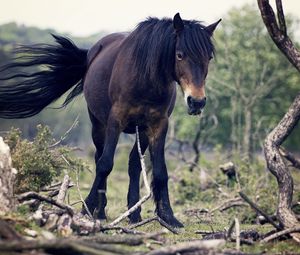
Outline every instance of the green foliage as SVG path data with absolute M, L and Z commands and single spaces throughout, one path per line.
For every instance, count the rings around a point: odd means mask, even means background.
M 86 167 L 82 160 L 72 156 L 72 148 L 64 146 L 62 147 L 52 147 L 55 141 L 52 137 L 52 134 L 48 126 L 37 125 L 37 134 L 33 141 L 21 138 L 21 130 L 12 128 L 11 130 L 5 139 L 11 150 L 13 167 L 18 171 L 15 182 L 15 192 L 18 193 L 29 191 L 38 191 L 43 187 L 49 184 L 64 171 L 74 168 L 78 169 L 79 171 L 83 171 Z

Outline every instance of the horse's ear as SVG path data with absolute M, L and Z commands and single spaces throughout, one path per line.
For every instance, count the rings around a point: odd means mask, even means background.
M 203 28 L 210 34 L 208 35 L 212 36 L 214 31 L 219 23 L 220 23 L 222 19 L 219 19 L 218 21 L 212 24 L 207 26 L 208 27 Z
M 178 13 L 174 16 L 173 20 L 173 24 L 174 28 L 175 29 L 177 33 L 183 30 L 184 28 L 184 24 L 181 18 L 179 13 Z

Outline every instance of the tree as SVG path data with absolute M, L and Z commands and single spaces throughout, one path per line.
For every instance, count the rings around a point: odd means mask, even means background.
M 290 64 L 278 53 L 276 48 L 268 39 L 268 35 L 266 30 L 260 19 L 256 9 L 250 5 L 246 5 L 239 9 L 234 9 L 229 12 L 222 25 L 222 29 L 216 32 L 215 38 L 216 42 L 217 56 L 213 71 L 210 77 L 209 84 L 218 96 L 220 104 L 218 113 L 219 121 L 223 124 L 218 127 L 224 127 L 227 131 L 223 131 L 230 140 L 232 150 L 241 154 L 247 159 L 251 158 L 253 152 L 257 150 L 260 142 L 273 123 L 277 121 L 275 113 L 280 114 L 281 109 L 285 107 L 285 102 L 289 100 L 294 91 L 286 93 L 286 88 L 279 85 L 286 83 L 288 87 L 292 87 L 295 81 L 290 77 L 295 77 L 295 72 L 285 67 Z
M 272 174 L 276 177 L 278 184 L 279 191 L 277 211 L 277 215 L 282 225 L 286 228 L 294 227 L 299 224 L 296 217 L 293 213 L 291 208 L 293 193 L 293 180 L 288 168 L 280 153 L 279 149 L 281 145 L 291 133 L 300 120 L 300 92 L 298 94 L 289 108 L 287 112 L 278 124 L 267 137 L 265 140 L 264 149 L 268 168 Z M 276 0 L 277 20 L 276 19 L 275 14 L 268 0 L 258 0 L 258 5 L 265 25 L 272 39 L 276 45 L 298 71 L 300 72 L 300 52 L 294 45 L 287 32 L 286 23 L 281 0 Z M 300 242 L 300 233 L 291 234 L 296 241 Z

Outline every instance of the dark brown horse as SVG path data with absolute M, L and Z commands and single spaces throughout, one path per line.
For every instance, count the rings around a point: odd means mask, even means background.
M 68 90 L 73 87 L 63 105 L 67 104 L 77 95 L 83 91 L 85 96 L 92 125 L 92 136 L 96 149 L 95 161 L 96 165 L 96 176 L 92 187 L 86 201 L 87 206 L 91 212 L 100 207 L 98 216 L 101 220 L 105 218 L 106 195 L 102 193 L 100 200 L 98 190 L 106 190 L 106 180 L 113 167 L 113 159 L 120 132 L 134 133 L 137 125 L 140 132 L 140 143 L 143 154 L 149 145 L 153 171 L 152 190 L 158 216 L 174 227 L 179 227 L 183 226 L 174 216 L 170 204 L 168 190 L 168 176 L 165 162 L 164 151 L 165 139 L 168 127 L 168 119 L 174 107 L 176 96 L 176 83 L 182 88 L 189 115 L 199 115 L 206 102 L 205 89 L 205 81 L 208 70 L 208 65 L 214 54 L 214 49 L 211 38 L 213 32 L 220 21 L 206 27 L 193 20 L 182 20 L 177 13 L 173 19 L 165 19 L 149 18 L 139 24 L 133 32 L 111 34 L 103 38 L 88 51 L 77 48 L 70 40 L 59 36 L 54 36 L 58 45 L 42 44 L 18 48 L 21 56 L 16 58 L 12 63 L 5 66 L 2 70 L 13 72 L 14 68 L 37 66 L 47 66 L 34 73 L 14 73 L 8 77 L 3 77 L 0 87 L 0 118 L 23 118 L 33 116 L 64 94 Z M 128 208 L 132 207 L 139 199 L 139 184 L 141 167 L 136 142 L 130 154 L 129 165 L 129 175 L 130 179 L 128 195 Z M 131 223 L 141 221 L 140 208 L 129 216 Z M 9 80 L 17 78 L 15 84 Z M 98 200 L 103 202 L 98 206 Z

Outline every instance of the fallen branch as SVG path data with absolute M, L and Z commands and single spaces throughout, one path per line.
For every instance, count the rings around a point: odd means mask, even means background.
M 133 230 L 130 228 L 123 227 L 119 226 L 102 226 L 100 230 L 102 232 L 114 230 L 118 230 L 124 233 L 128 234 L 141 235 L 145 234 L 145 232 L 134 230 Z
M 136 132 L 137 146 L 141 164 L 141 168 L 143 179 L 147 194 L 143 197 L 133 206 L 131 208 L 121 215 L 111 223 L 110 222 L 109 226 L 114 226 L 116 225 L 124 219 L 126 218 L 136 210 L 145 202 L 151 197 L 151 191 L 150 187 L 148 183 L 146 170 L 146 166 L 144 160 L 144 155 L 142 155 L 140 144 L 139 135 L 138 126 L 136 126 Z
M 236 250 L 239 251 L 240 251 L 240 242 L 241 244 L 240 235 L 240 225 L 238 219 L 239 218 L 235 218 L 235 222 L 236 238 Z
M 143 220 L 137 223 L 130 226 L 129 229 L 133 229 L 144 225 L 153 221 L 157 220 L 157 216 L 154 216 L 154 217 Z
M 256 206 L 243 192 L 239 192 L 240 196 L 257 212 L 265 217 L 266 220 L 278 230 L 282 230 L 282 227 L 280 226 L 276 223 L 275 223 L 271 217 L 261 209 Z
M 212 213 L 218 210 L 221 212 L 222 212 L 229 209 L 233 207 L 241 206 L 245 206 L 246 205 L 242 200 L 240 197 L 236 197 L 238 198 L 235 198 L 227 200 L 222 204 L 214 208 L 209 212 Z
M 209 250 L 219 248 L 225 244 L 225 240 L 196 240 L 198 241 L 193 241 L 182 243 L 176 245 L 165 247 L 163 247 L 159 249 L 148 252 L 146 255 L 163 255 L 178 254 L 188 252 L 194 252 L 201 251 L 201 254 L 209 254 Z
M 118 249 L 112 246 L 102 245 L 95 243 L 89 243 L 81 242 L 77 240 L 63 239 L 56 239 L 54 240 L 36 240 L 30 241 L 26 240 L 22 241 L 12 241 L 10 242 L 0 241 L 0 252 L 26 251 L 37 250 L 41 249 L 51 252 L 51 254 L 66 254 L 66 253 L 70 254 L 87 255 L 85 254 L 92 255 L 115 254 L 125 254 L 121 249 Z M 103 252 L 107 251 L 108 253 Z
M 294 227 L 296 228 L 291 228 L 280 231 L 268 236 L 261 240 L 261 243 L 265 243 L 271 241 L 280 237 L 284 235 L 292 233 L 296 233 L 296 232 L 300 233 L 300 227 Z
M 161 224 L 160 225 L 164 227 L 168 230 L 174 234 L 178 234 L 179 232 L 174 228 L 168 224 L 158 216 L 154 216 L 154 217 L 147 219 L 144 220 L 131 226 L 130 225 L 130 229 L 136 228 L 151 222 L 153 221 L 157 221 Z
M 58 202 L 51 198 L 43 196 L 38 193 L 34 192 L 28 192 L 18 195 L 17 196 L 18 201 L 21 202 L 32 199 L 35 199 L 46 202 L 59 208 L 65 210 L 72 216 L 74 215 L 74 211 L 72 207 L 68 205 Z
M 93 236 L 81 237 L 80 240 L 82 241 L 95 242 L 101 244 L 124 244 L 132 246 L 137 246 L 143 244 L 147 240 L 151 239 L 152 240 L 157 240 L 157 238 L 166 233 L 162 231 L 159 232 L 151 233 L 140 235 L 133 234 L 127 235 L 129 234 L 123 235 L 113 235 L 113 236 L 105 234 L 97 234 Z

